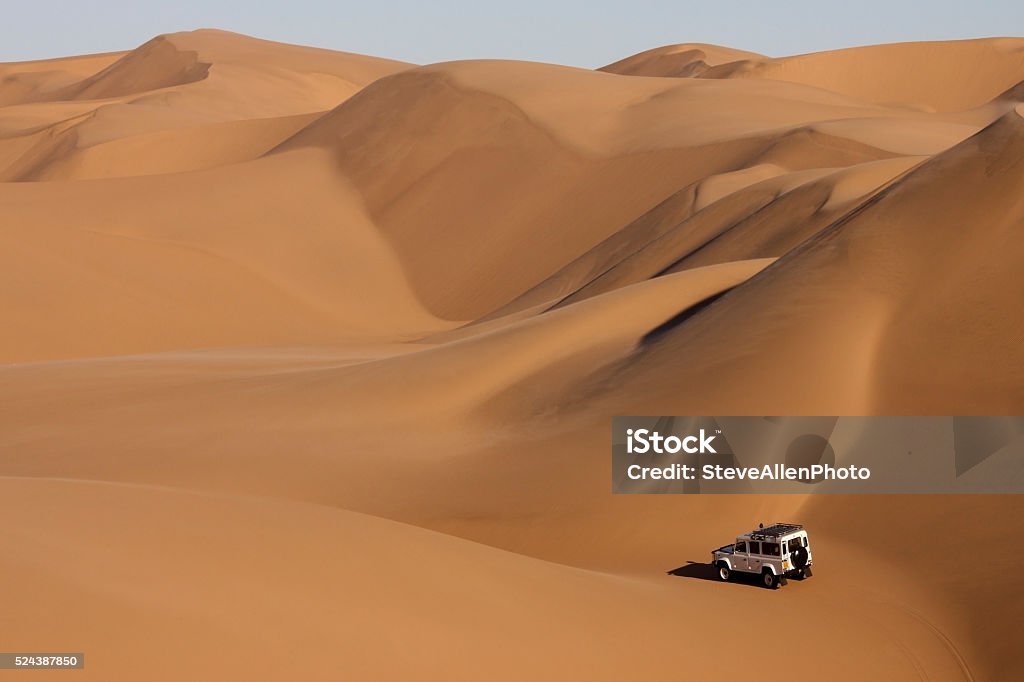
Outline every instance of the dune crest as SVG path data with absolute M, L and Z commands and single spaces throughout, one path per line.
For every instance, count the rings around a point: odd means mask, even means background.
M 53 93 L 52 99 L 103 99 L 133 95 L 174 86 L 181 86 L 207 78 L 211 63 L 200 61 L 197 51 L 180 49 L 173 39 L 167 36 L 159 36 L 149 41 L 94 75 L 67 89 Z
M 624 75 L 670 77 L 691 77 L 698 76 L 708 71 L 711 67 L 739 61 L 765 59 L 763 55 L 710 44 L 679 44 L 648 50 L 603 67 L 598 70 Z

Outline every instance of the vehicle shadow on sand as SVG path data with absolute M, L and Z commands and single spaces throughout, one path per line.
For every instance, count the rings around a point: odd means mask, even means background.
M 687 561 L 684 565 L 665 572 L 669 575 L 680 577 L 717 582 L 721 582 L 713 565 L 706 563 Z M 740 573 L 734 572 L 728 583 L 761 588 L 759 577 L 755 574 Z

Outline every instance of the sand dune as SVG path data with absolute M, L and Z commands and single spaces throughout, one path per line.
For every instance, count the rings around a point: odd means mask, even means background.
M 0 180 L 57 180 L 164 173 L 212 167 L 257 157 L 292 134 L 313 116 L 324 112 L 376 79 L 408 67 L 405 63 L 346 53 L 281 44 L 220 31 L 204 30 L 160 36 L 125 54 L 55 60 L 56 75 L 36 62 L 8 65 L 1 72 L 0 103 L 10 105 L 0 113 Z M 46 78 L 30 88 L 20 84 Z
M 658 355 L 694 354 L 706 360 L 694 370 L 719 377 L 702 397 L 710 405 L 727 403 L 744 412 L 766 401 L 748 387 L 786 387 L 774 400 L 778 408 L 799 413 L 801 404 L 815 403 L 825 412 L 840 414 L 929 412 L 1011 414 L 1024 395 L 1018 341 L 1024 332 L 1020 318 L 1012 313 L 1024 292 L 1012 274 L 1021 256 L 1014 235 L 1024 217 L 1020 189 L 1024 184 L 1024 119 L 1013 111 L 968 140 L 926 162 L 782 258 L 774 268 L 704 311 L 640 354 L 625 382 L 644 382 L 637 394 L 658 395 L 649 381 L 666 378 Z M 727 358 L 716 350 L 742 318 L 744 339 L 730 339 Z M 963 381 L 954 393 L 939 389 L 949 385 L 948 372 Z M 779 311 L 765 302 L 787 300 L 791 305 Z M 746 380 L 722 381 L 723 371 Z M 696 375 L 672 380 L 705 383 Z M 943 373 L 935 374 L 936 357 L 942 357 Z M 703 413 L 697 404 L 678 413 Z M 985 363 L 976 362 L 978 349 L 984 349 Z
M 476 60 L 422 66 L 205 30 L 157 37 L 130 52 L 0 65 L 0 507 L 5 544 L 23 549 L 0 558 L 0 583 L 13 586 L 0 619 L 5 649 L 50 647 L 87 652 L 86 679 L 353 678 L 392 679 L 705 679 L 763 636 L 735 629 L 735 614 L 751 609 L 807 622 L 802 665 L 828 679 L 1013 679 L 1023 675 L 1014 628 L 1024 597 L 1008 554 L 999 577 L 982 580 L 968 548 L 1020 534 L 1019 502 L 1010 497 L 612 496 L 607 477 L 612 414 L 1014 414 L 1024 406 L 1019 236 L 1024 225 L 1024 61 L 1020 39 L 888 45 L 778 58 L 697 43 L 650 50 L 597 71 L 523 62 Z M 756 522 L 790 519 L 810 526 L 822 567 L 814 579 L 782 594 L 703 580 L 690 563 Z M 935 521 L 951 529 L 964 553 L 930 541 L 919 529 Z
M 680 44 L 648 50 L 603 67 L 599 70 L 625 75 L 672 77 L 686 77 L 697 76 L 708 71 L 711 67 L 740 61 L 765 59 L 763 55 L 710 44 Z
M 922 108 L 934 111 L 952 111 L 970 109 L 985 104 L 1024 77 L 1024 41 L 1013 37 L 977 40 L 905 43 L 861 47 L 780 58 L 771 58 L 710 46 L 695 48 L 688 45 L 659 48 L 606 66 L 603 70 L 627 75 L 714 78 L 760 78 L 805 84 L 881 104 Z M 703 56 L 688 56 L 698 51 L 711 55 L 710 62 Z M 680 55 L 687 55 L 687 64 L 680 64 Z
M 342 173 L 360 189 L 371 215 L 396 250 L 420 297 L 431 311 L 446 319 L 472 319 L 488 314 L 546 278 L 587 249 L 615 236 L 620 228 L 689 184 L 759 164 L 775 164 L 791 170 L 840 166 L 895 157 L 899 154 L 813 130 L 813 121 L 889 115 L 899 122 L 914 114 L 901 111 L 888 112 L 800 86 L 624 78 L 555 66 L 509 62 L 460 62 L 411 70 L 379 81 L 282 144 L 277 151 L 314 147 L 333 150 Z M 742 111 L 730 119 L 722 111 Z

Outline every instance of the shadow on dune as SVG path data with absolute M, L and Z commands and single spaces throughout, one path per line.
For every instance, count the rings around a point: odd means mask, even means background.
M 672 317 L 645 334 L 640 341 L 642 345 L 655 342 L 669 331 L 679 326 L 684 322 L 706 308 L 719 299 L 731 290 L 731 288 L 725 291 L 718 293 L 682 310 Z
M 687 578 L 717 582 L 721 582 L 718 577 L 715 569 L 712 564 L 688 561 L 684 565 L 665 572 L 669 575 Z M 757 580 L 758 576 L 752 574 L 734 573 L 728 584 L 737 584 L 755 587 L 760 587 L 760 583 Z

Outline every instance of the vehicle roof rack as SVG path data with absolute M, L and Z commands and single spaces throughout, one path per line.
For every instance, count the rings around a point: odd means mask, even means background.
M 783 535 L 797 531 L 803 530 L 803 526 L 799 524 L 777 523 L 770 526 L 753 530 L 748 534 L 750 538 L 754 540 L 771 539 L 776 539 Z

